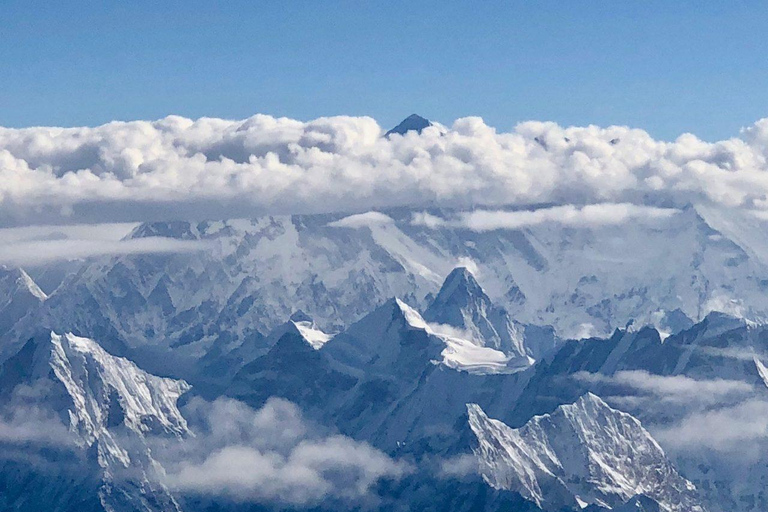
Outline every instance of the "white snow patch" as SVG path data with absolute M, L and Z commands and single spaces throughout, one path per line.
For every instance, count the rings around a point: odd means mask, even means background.
M 312 322 L 306 321 L 294 321 L 292 322 L 303 337 L 315 350 L 319 350 L 322 346 L 332 338 L 332 336 L 318 329 Z

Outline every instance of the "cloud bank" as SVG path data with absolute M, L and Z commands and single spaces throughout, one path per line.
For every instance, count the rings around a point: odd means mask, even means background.
M 143 221 L 151 217 L 215 216 L 269 212 L 363 211 L 387 206 L 448 206 L 621 203 L 679 206 L 690 201 L 768 211 L 768 118 L 743 129 L 739 137 L 709 144 L 688 133 L 671 142 L 655 140 L 644 131 L 625 127 L 563 127 L 547 122 L 525 122 L 510 132 L 498 132 L 478 118 L 457 119 L 451 127 L 435 126 L 422 132 L 384 138 L 382 128 L 370 117 L 331 117 L 306 122 L 257 114 L 247 120 L 200 119 L 194 120 L 173 116 L 156 121 L 115 122 L 92 128 L 52 128 L 0 129 L 0 218 L 5 224 L 32 223 L 62 215 L 83 220 L 126 218 Z
M 207 245 L 201 241 L 181 240 L 162 237 L 148 237 L 132 239 L 123 239 L 136 224 L 93 224 L 95 225 L 33 226 L 13 228 L 0 228 L 0 265 L 32 267 L 59 261 L 83 259 L 95 256 L 137 254 L 155 254 L 189 252 L 207 249 Z
M 498 211 L 478 210 L 460 213 L 454 218 L 447 219 L 424 212 L 414 213 L 412 223 L 432 228 L 447 227 L 464 228 L 479 232 L 503 229 L 517 229 L 545 223 L 553 223 L 573 227 L 623 224 L 629 220 L 643 220 L 667 218 L 679 211 L 673 208 L 662 208 L 629 204 L 601 203 L 577 207 L 573 205 L 566 205 L 532 210 L 510 211 Z
M 382 479 L 398 479 L 409 471 L 408 467 L 370 446 L 339 435 L 328 435 L 303 419 L 296 406 L 284 400 L 272 398 L 260 410 L 254 410 L 239 401 L 219 398 L 211 404 L 196 398 L 184 412 L 195 429 L 195 436 L 183 441 L 181 446 L 174 444 L 157 447 L 153 451 L 166 469 L 168 486 L 186 494 L 224 497 L 241 502 L 277 502 L 295 505 L 308 505 L 329 499 L 357 501 L 367 499 L 372 486 Z
M 650 398 L 655 402 L 668 406 L 692 406 L 698 404 L 710 405 L 718 404 L 735 399 L 741 399 L 755 392 L 755 388 L 750 384 L 739 380 L 717 379 L 695 379 L 682 375 L 656 375 L 643 370 L 618 371 L 612 375 L 582 371 L 574 374 L 572 378 L 585 383 L 607 385 L 629 390 L 633 396 L 644 396 Z

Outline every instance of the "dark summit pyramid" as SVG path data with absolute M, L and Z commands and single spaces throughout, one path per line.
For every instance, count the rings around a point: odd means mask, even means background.
M 388 131 L 385 135 L 386 138 L 393 134 L 398 134 L 403 135 L 410 131 L 415 131 L 420 134 L 422 130 L 433 125 L 430 121 L 416 114 L 412 114 L 395 127 Z

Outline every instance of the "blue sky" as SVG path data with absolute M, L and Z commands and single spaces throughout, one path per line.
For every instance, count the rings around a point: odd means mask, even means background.
M 739 128 L 768 115 L 768 4 L 761 2 L 601 2 L 597 1 L 523 2 L 200 2 L 196 1 L 50 2 L 3 0 L 0 4 L 0 125 L 15 127 L 37 125 L 96 125 L 115 119 L 155 119 L 170 114 L 243 118 L 258 112 L 307 120 L 324 115 L 370 115 L 388 128 L 413 111 L 446 124 L 461 116 L 477 115 L 503 131 L 526 119 L 551 120 L 565 125 L 622 124 L 646 129 L 657 138 L 671 139 L 688 130 L 709 141 L 738 134 Z

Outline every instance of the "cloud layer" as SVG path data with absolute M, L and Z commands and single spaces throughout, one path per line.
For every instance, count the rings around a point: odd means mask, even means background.
M 743 130 L 740 137 L 709 144 L 688 133 L 673 142 L 656 141 L 643 131 L 624 127 L 561 127 L 553 123 L 526 122 L 503 134 L 476 118 L 458 119 L 451 127 L 435 126 L 422 132 L 382 138 L 383 130 L 372 118 L 333 117 L 304 122 L 258 115 L 239 121 L 206 118 L 195 120 L 172 116 L 156 121 L 116 122 L 93 128 L 54 128 L 0 129 L 0 217 L 6 224 L 35 222 L 64 214 L 87 220 L 121 218 L 144 220 L 150 216 L 221 216 L 235 208 L 239 214 L 279 211 L 283 212 L 349 210 L 391 206 L 446 206 L 619 203 L 679 206 L 687 202 L 703 202 L 762 210 L 768 210 L 768 118 Z
M 488 231 L 500 229 L 517 229 L 545 223 L 555 223 L 572 227 L 622 224 L 629 220 L 642 220 L 668 218 L 679 211 L 673 208 L 662 208 L 630 204 L 601 203 L 577 207 L 573 205 L 566 205 L 532 210 L 504 211 L 477 210 L 458 213 L 455 218 L 447 219 L 424 212 L 414 214 L 412 223 L 433 228 L 445 226 L 469 229 L 475 231 Z
M 108 255 L 177 253 L 203 250 L 207 247 L 204 242 L 157 237 L 148 237 L 133 239 L 123 239 L 136 224 L 95 224 L 91 225 L 34 226 L 11 228 L 0 228 L 0 265 L 32 267 L 58 261 L 66 261 Z
M 167 471 L 167 484 L 172 488 L 189 494 L 225 497 L 240 502 L 280 502 L 295 505 L 306 505 L 329 499 L 358 501 L 368 498 L 371 487 L 382 478 L 398 479 L 410 469 L 370 446 L 339 435 L 327 435 L 303 419 L 295 405 L 280 399 L 272 398 L 260 410 L 254 410 L 240 402 L 228 399 L 219 399 L 212 403 L 195 399 L 184 412 L 195 427 L 195 435 L 178 446 L 174 444 L 157 447 L 154 451 Z

